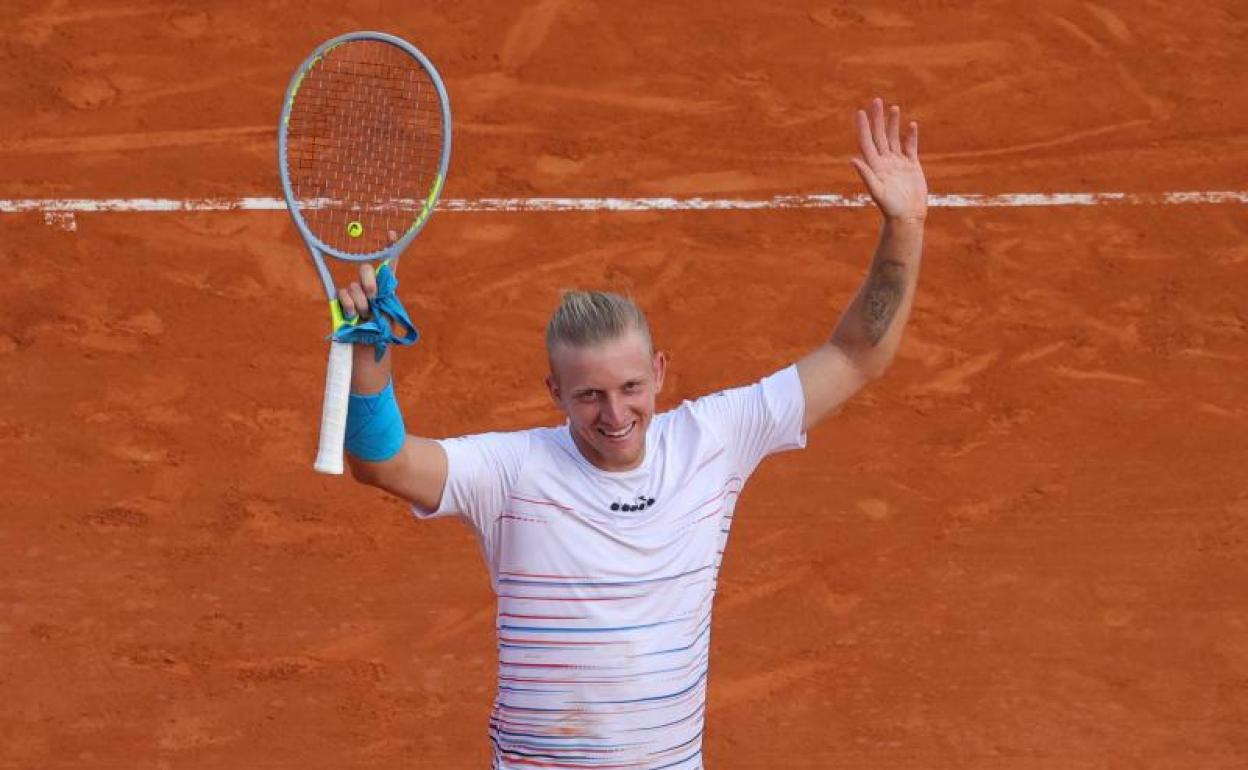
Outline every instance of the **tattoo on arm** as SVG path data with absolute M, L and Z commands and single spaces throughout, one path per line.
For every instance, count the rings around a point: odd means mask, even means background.
M 863 299 L 863 328 L 870 343 L 873 347 L 879 344 L 887 333 L 904 296 L 905 290 L 905 266 L 900 262 L 893 260 L 887 260 L 871 271 Z

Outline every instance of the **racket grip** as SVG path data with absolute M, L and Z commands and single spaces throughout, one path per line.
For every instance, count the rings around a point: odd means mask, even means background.
M 318 451 L 314 466 L 317 472 L 328 474 L 343 474 L 343 467 L 345 435 L 349 396 L 352 374 L 353 344 L 333 341 L 330 347 Z

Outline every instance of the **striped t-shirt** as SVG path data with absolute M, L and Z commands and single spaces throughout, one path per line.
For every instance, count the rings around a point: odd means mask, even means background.
M 796 368 L 792 365 L 755 384 L 716 393 L 655 416 L 648 429 L 643 463 L 631 471 L 609 472 L 594 467 L 578 451 L 566 426 L 444 439 L 450 470 L 438 511 L 415 511 L 421 518 L 460 514 L 477 533 L 497 596 L 498 691 L 489 725 L 494 770 L 530 770 L 534 768 L 610 768 L 614 770 L 700 770 L 712 601 L 737 498 L 747 478 L 767 454 L 804 446 L 804 400 Z

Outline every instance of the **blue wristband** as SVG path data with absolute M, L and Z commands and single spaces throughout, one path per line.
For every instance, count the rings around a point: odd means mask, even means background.
M 406 438 L 405 426 L 395 396 L 391 379 L 380 393 L 369 395 L 350 394 L 347 420 L 345 450 L 354 456 L 369 462 L 380 462 L 394 457 L 401 450 Z

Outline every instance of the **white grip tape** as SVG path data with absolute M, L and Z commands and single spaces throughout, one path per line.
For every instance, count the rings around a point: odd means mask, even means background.
M 316 471 L 328 474 L 343 474 L 344 447 L 349 396 L 352 373 L 353 344 L 333 341 L 330 348 L 318 452 L 314 465 Z

